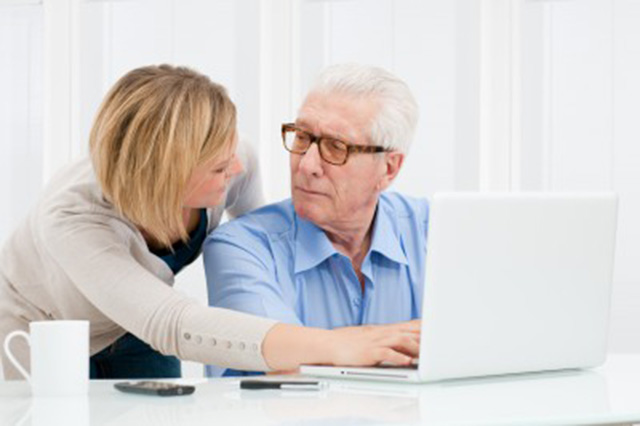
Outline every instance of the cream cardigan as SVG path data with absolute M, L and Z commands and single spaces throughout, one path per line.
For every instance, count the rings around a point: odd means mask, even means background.
M 49 183 L 36 206 L 8 240 L 0 253 L 0 342 L 13 329 L 27 329 L 29 321 L 55 319 L 85 319 L 90 321 L 90 354 L 95 354 L 129 331 L 162 353 L 176 356 L 182 359 L 248 370 L 268 370 L 260 349 L 264 338 L 275 321 L 237 312 L 204 306 L 171 288 L 175 278 L 172 271 L 161 259 L 150 252 L 140 232 L 103 199 L 89 160 L 85 159 L 66 168 Z M 242 155 L 245 172 L 234 179 L 229 186 L 225 205 L 208 210 L 208 231 L 217 226 L 225 209 L 233 217 L 259 206 L 262 200 L 257 164 L 252 154 L 247 151 Z M 24 350 L 15 350 L 22 365 L 28 365 L 26 345 Z M 8 360 L 4 359 L 6 372 Z

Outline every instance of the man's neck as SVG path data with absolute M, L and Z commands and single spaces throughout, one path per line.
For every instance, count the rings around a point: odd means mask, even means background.
M 324 230 L 335 249 L 349 258 L 358 273 L 362 263 L 369 249 L 371 244 L 373 223 L 377 205 L 373 205 L 369 211 L 360 216 L 359 220 L 353 221 L 335 226 L 324 227 Z

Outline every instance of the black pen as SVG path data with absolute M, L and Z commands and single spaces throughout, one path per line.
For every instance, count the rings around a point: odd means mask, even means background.
M 324 383 L 316 381 L 285 381 L 263 380 L 240 380 L 240 388 L 243 389 L 259 390 L 266 389 L 293 390 L 319 390 L 323 387 Z

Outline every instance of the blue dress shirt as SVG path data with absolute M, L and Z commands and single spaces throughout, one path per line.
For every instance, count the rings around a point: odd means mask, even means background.
M 381 193 L 376 211 L 370 248 L 362 263 L 361 270 L 364 277 L 364 293 L 349 258 L 336 250 L 323 230 L 311 222 L 297 216 L 290 199 L 255 210 L 219 227 L 208 236 L 204 244 L 203 255 L 208 286 L 209 302 L 211 306 L 227 308 L 274 319 L 287 323 L 330 329 L 347 326 L 391 323 L 419 318 L 421 314 L 421 306 L 425 269 L 428 204 L 426 200 L 412 198 L 393 192 Z M 208 374 L 218 375 L 221 369 L 209 368 Z

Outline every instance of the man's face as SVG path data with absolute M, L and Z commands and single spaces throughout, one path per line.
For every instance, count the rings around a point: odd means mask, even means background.
M 320 156 L 317 144 L 312 144 L 304 155 L 290 154 L 290 161 L 293 204 L 298 215 L 313 222 L 323 229 L 332 228 L 342 223 L 349 224 L 370 210 L 377 202 L 379 192 L 388 186 L 386 154 L 368 154 L 354 153 L 350 154 L 346 164 L 338 166 L 327 163 Z M 369 98 L 357 98 L 349 95 L 335 94 L 311 93 L 300 110 L 296 126 L 317 136 L 329 136 L 351 144 L 371 145 L 370 136 L 371 124 L 379 108 L 378 103 Z

